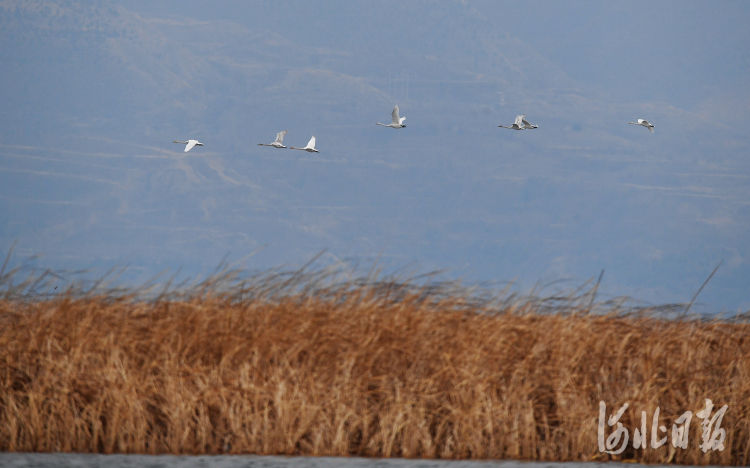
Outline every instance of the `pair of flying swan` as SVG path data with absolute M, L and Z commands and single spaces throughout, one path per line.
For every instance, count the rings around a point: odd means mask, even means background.
M 277 133 L 274 141 L 270 144 L 258 143 L 258 146 L 267 146 L 282 149 L 287 147 L 283 145 L 283 140 L 286 134 L 287 134 L 287 130 L 284 130 Z M 301 148 L 290 146 L 289 149 L 302 150 L 309 152 L 314 152 L 316 153 L 320 151 L 315 148 L 316 141 L 316 137 L 312 136 L 305 147 Z
M 287 147 L 283 145 L 283 140 L 288 130 L 284 130 L 277 133 L 276 138 L 272 143 L 268 144 L 259 143 L 258 146 L 268 146 L 276 148 L 287 148 Z M 188 152 L 196 146 L 204 146 L 204 144 L 197 140 L 193 139 L 186 140 L 188 141 L 175 140 L 172 142 L 180 144 L 185 144 L 184 152 Z M 315 148 L 316 140 L 315 136 L 312 136 L 305 147 L 299 148 L 291 146 L 289 148 L 292 149 L 318 153 L 320 151 Z
M 517 130 L 521 130 L 534 129 L 538 128 L 538 126 L 529 122 L 524 114 L 521 114 L 516 116 L 514 123 L 510 126 L 498 125 L 498 127 Z M 628 122 L 629 124 L 638 125 L 642 126 L 646 128 L 652 133 L 654 132 L 654 125 L 644 119 L 639 119 L 635 122 Z

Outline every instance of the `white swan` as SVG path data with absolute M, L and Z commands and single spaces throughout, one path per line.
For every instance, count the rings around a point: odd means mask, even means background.
M 287 134 L 287 130 L 282 130 L 284 131 L 281 131 L 276 134 L 276 138 L 272 143 L 268 144 L 258 143 L 259 146 L 268 146 L 278 148 L 285 148 L 287 147 L 283 145 L 283 140 L 285 135 Z
M 628 122 L 628 124 L 638 125 L 646 127 L 652 134 L 654 131 L 654 125 L 647 121 L 647 120 L 639 118 L 636 122 Z
M 314 152 L 318 154 L 319 150 L 315 148 L 316 141 L 316 137 L 314 136 L 313 135 L 304 148 L 299 148 L 291 146 L 288 148 L 298 150 L 303 150 L 309 152 Z
M 173 143 L 184 144 L 186 145 L 184 149 L 184 152 L 189 152 L 193 147 L 198 146 L 204 146 L 204 144 L 194 139 L 190 139 L 186 141 L 184 141 L 174 140 Z
M 510 126 L 498 125 L 498 127 L 511 129 L 518 130 L 523 130 L 527 128 L 525 124 L 529 124 L 529 128 L 535 128 L 537 127 L 532 125 L 525 121 L 525 115 L 521 114 L 516 116 L 514 123 Z
M 393 128 L 403 128 L 407 126 L 403 123 L 406 117 L 399 117 L 399 109 L 398 105 L 395 105 L 392 114 L 392 123 L 388 124 L 384 124 L 377 121 L 376 125 Z

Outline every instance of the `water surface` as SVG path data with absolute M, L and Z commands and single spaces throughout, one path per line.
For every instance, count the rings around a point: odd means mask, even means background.
M 632 468 L 644 467 L 655 468 L 668 465 L 644 465 L 632 463 L 570 462 L 474 461 L 464 461 L 367 458 L 325 457 L 295 457 L 246 455 L 190 456 L 160 455 L 118 455 L 51 453 L 0 453 L 0 466 L 7 468 L 87 468 L 92 467 L 125 468 L 137 467 L 152 468 L 281 468 L 469 468 Z

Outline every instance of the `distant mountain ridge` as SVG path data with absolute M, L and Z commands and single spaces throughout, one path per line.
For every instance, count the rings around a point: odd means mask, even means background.
M 568 277 L 583 281 L 605 269 L 616 293 L 679 303 L 691 295 L 720 258 L 727 258 L 726 274 L 734 281 L 722 294 L 739 301 L 738 277 L 747 270 L 746 165 L 740 157 L 750 147 L 742 127 L 711 115 L 710 109 L 736 97 L 710 94 L 705 107 L 678 106 L 667 99 L 631 99 L 641 83 L 597 81 L 567 65 L 572 56 L 584 69 L 588 61 L 614 65 L 619 57 L 591 55 L 613 42 L 580 44 L 589 55 L 574 55 L 582 30 L 571 30 L 557 5 L 537 14 L 531 6 L 508 5 L 500 10 L 493 2 L 317 2 L 299 1 L 224 2 L 208 8 L 205 2 L 111 2 L 0 0 L 0 96 L 0 246 L 18 241 L 18 255 L 42 254 L 53 268 L 128 265 L 142 277 L 183 267 L 186 273 L 208 272 L 227 254 L 257 268 L 301 263 L 325 248 L 336 258 L 365 262 L 378 259 L 393 268 L 414 264 L 425 269 L 445 269 L 471 280 L 511 280 L 525 285 Z M 302 146 L 315 134 L 318 156 L 258 147 L 284 128 L 289 131 L 284 144 Z M 552 28 L 545 40 L 562 42 L 570 54 L 554 57 L 531 36 L 531 29 Z M 513 133 L 496 128 L 523 112 L 540 129 Z M 376 127 L 398 103 L 409 127 L 398 131 Z M 172 141 L 196 138 L 206 145 L 184 156 Z M 625 122 L 645 117 L 657 125 L 654 136 Z M 610 22 L 595 29 L 620 31 L 628 25 Z M 653 62 L 647 47 L 630 55 L 631 64 L 641 55 Z M 639 17 L 626 9 L 613 17 Z

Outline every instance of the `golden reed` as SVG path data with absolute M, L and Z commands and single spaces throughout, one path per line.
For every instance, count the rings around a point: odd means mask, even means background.
M 319 287 L 315 281 L 270 276 L 228 292 L 204 282 L 187 295 L 146 299 L 120 294 L 59 294 L 49 297 L 10 297 L 0 302 L 0 451 L 209 454 L 234 453 L 473 459 L 575 460 L 633 460 L 650 463 L 749 465 L 750 461 L 750 324 L 747 320 L 661 319 L 651 314 L 628 313 L 617 304 L 592 308 L 588 300 L 535 300 L 510 296 L 498 302 L 478 300 L 450 288 L 412 287 L 386 282 L 353 282 L 343 287 Z M 632 448 L 633 429 L 640 427 L 641 411 L 647 412 L 649 431 L 654 410 L 661 408 L 658 423 L 668 428 L 684 412 L 702 410 L 706 398 L 729 407 L 720 425 L 726 431 L 725 450 L 701 451 L 701 425 L 695 416 L 689 428 L 689 447 Z M 632 437 L 625 452 L 615 455 L 599 452 L 597 436 L 600 400 L 606 403 L 608 417 L 627 402 L 629 406 L 620 419 Z

